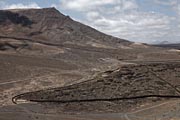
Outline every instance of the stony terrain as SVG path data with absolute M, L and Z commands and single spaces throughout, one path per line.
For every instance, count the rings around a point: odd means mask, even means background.
M 140 105 L 145 103 L 149 103 L 155 101 L 161 101 L 161 96 L 165 98 L 171 96 L 177 97 L 180 93 L 179 84 L 180 86 L 180 77 L 178 74 L 180 71 L 180 63 L 168 63 L 164 64 L 160 63 L 158 64 L 134 65 L 123 66 L 120 68 L 112 71 L 108 71 L 99 75 L 92 80 L 76 84 L 71 85 L 66 87 L 44 90 L 36 92 L 32 92 L 19 95 L 14 98 L 14 102 L 18 101 L 18 99 L 31 101 L 36 102 L 50 102 L 59 103 L 61 107 L 58 106 L 57 109 L 61 109 L 67 111 L 74 111 L 78 112 L 87 111 L 103 111 L 120 112 L 128 110 L 135 108 L 138 104 Z M 154 99 L 145 99 L 143 98 L 154 97 Z
M 162 48 L 141 43 L 135 43 L 125 40 L 104 34 L 88 26 L 73 20 L 68 16 L 65 16 L 54 8 L 45 8 L 43 9 L 0 10 L 0 120 L 14 120 L 21 119 L 30 120 L 34 119 L 45 120 L 57 120 L 61 119 L 68 120 L 96 119 L 94 120 L 116 119 L 120 120 L 159 119 L 179 119 L 180 108 L 179 104 L 180 78 L 179 74 L 180 70 L 180 52 L 176 49 L 172 49 Z M 151 112 L 152 116 L 148 114 Z

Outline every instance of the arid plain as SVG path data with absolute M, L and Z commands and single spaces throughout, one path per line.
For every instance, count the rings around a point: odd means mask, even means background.
M 125 40 L 104 34 L 90 27 L 73 20 L 69 16 L 65 16 L 54 8 L 46 8 L 42 9 L 1 10 L 0 13 L 0 120 L 65 120 L 171 120 L 180 120 L 180 53 L 179 48 L 172 45 L 166 46 L 153 46 L 141 43 L 136 43 Z

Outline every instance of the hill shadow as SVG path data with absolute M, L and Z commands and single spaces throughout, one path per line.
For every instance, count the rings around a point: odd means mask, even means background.
M 33 23 L 33 21 L 32 21 L 28 18 L 26 16 L 20 15 L 20 14 L 9 11 L 2 11 L 4 10 L 0 11 L 0 24 L 6 24 L 8 20 L 9 21 L 12 22 L 14 24 L 21 24 L 19 25 L 30 27 Z

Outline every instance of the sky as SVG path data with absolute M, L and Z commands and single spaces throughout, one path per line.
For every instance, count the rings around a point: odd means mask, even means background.
M 121 38 L 136 42 L 151 43 L 156 43 L 164 41 L 168 41 L 169 43 L 173 43 L 180 42 L 180 0 L 0 0 L 0 9 L 5 9 L 28 8 L 37 8 L 54 7 L 59 10 L 62 14 L 68 15 L 73 19 L 77 21 L 81 22 L 107 34 Z

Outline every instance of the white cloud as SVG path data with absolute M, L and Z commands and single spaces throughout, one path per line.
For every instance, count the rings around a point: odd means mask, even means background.
M 94 6 L 95 6 L 99 5 L 104 4 L 102 0 L 93 1 L 95 0 L 91 1 L 92 0 L 61 0 L 60 3 L 61 1 L 61 6 L 66 9 L 70 9 L 78 11 L 86 11 L 90 9 Z
M 34 3 L 26 4 L 19 3 L 15 4 L 6 4 L 5 2 L 1 2 L 0 9 L 21 9 L 34 8 L 40 8 L 40 6 L 36 3 L 32 2 Z
M 91 12 L 88 12 L 86 16 L 87 16 L 87 19 L 91 20 L 98 19 L 100 16 L 99 12 L 93 11 L 89 11 Z
M 132 2 L 135 0 L 61 0 L 60 3 L 61 3 L 61 7 L 66 8 L 64 9 L 69 9 L 79 11 L 87 11 L 97 9 L 99 7 L 105 6 L 108 5 L 118 5 L 123 6 L 123 10 L 124 8 L 125 10 L 137 8 L 137 4 L 136 6 L 135 2 Z
M 178 4 L 177 9 L 177 11 L 180 18 L 180 4 Z
M 127 1 L 122 1 L 123 6 L 122 4 L 124 10 L 126 10 L 137 9 L 138 7 L 138 6 L 134 1 L 130 1 L 126 0 Z
M 125 38 L 131 40 L 142 42 L 149 42 L 148 40 L 152 39 L 153 38 L 158 38 L 169 33 L 167 31 L 169 28 L 169 24 L 171 19 L 167 16 L 165 16 L 158 14 L 153 14 L 141 12 L 132 12 L 134 13 L 122 14 L 115 14 L 117 15 L 113 17 L 103 16 L 103 15 L 98 19 L 94 20 L 90 19 L 87 20 L 89 21 L 84 23 L 89 24 L 99 30 L 104 32 L 118 37 Z M 148 41 L 143 41 L 146 40 Z
M 169 16 L 154 12 L 148 12 L 138 11 L 139 7 L 135 0 L 108 0 L 105 2 L 101 2 L 105 0 L 101 0 L 93 1 L 91 0 L 61 0 L 61 6 L 63 6 L 65 10 L 66 9 L 67 9 L 79 12 L 85 16 L 85 20 L 80 21 L 91 26 L 101 31 L 114 36 L 140 42 L 150 42 L 155 39 L 158 39 L 169 34 L 170 26 L 171 23 L 173 19 L 173 17 L 169 17 Z M 106 7 L 108 6 L 106 5 L 110 6 L 112 7 Z M 172 32 L 173 34 L 176 32 Z
M 177 4 L 177 0 L 154 0 L 155 3 L 162 5 L 170 6 L 175 5 Z

